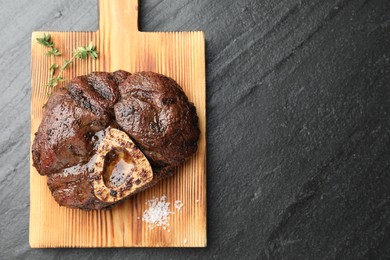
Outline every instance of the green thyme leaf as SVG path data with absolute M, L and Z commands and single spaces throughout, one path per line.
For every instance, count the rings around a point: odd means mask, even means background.
M 49 67 L 50 73 L 50 78 L 54 78 L 53 77 L 55 73 L 56 69 L 58 69 L 59 65 L 57 64 L 52 64 L 50 68 Z
M 47 47 L 53 47 L 54 45 L 54 44 L 51 39 L 51 35 L 49 34 L 43 34 L 45 35 L 42 38 L 38 38 L 35 40 L 39 41 L 37 42 Z
M 57 64 L 52 64 L 50 68 L 50 70 L 54 70 L 58 68 L 60 66 Z
M 50 56 L 54 55 L 52 56 L 60 56 L 61 54 L 57 48 L 52 47 L 52 49 L 47 52 L 46 55 Z
M 78 47 L 77 49 L 73 50 L 74 57 L 76 58 L 85 60 L 88 57 L 95 59 L 99 58 L 98 57 L 98 53 L 95 45 L 94 47 L 91 41 L 88 46 L 84 47 Z

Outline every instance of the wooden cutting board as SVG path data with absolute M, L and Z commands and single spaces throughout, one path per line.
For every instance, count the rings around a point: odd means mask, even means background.
M 36 38 L 42 37 L 43 33 L 50 33 L 57 47 L 63 52 L 62 56 L 54 58 L 56 63 L 61 64 L 72 55 L 71 51 L 79 46 L 86 46 L 91 41 L 96 45 L 101 54 L 97 60 L 78 61 L 64 72 L 66 79 L 96 71 L 114 71 L 120 69 L 132 72 L 143 71 L 153 71 L 164 74 L 174 79 L 180 84 L 191 101 L 196 105 L 201 132 L 198 151 L 195 156 L 177 170 L 175 175 L 163 181 L 154 187 L 139 194 L 112 210 L 104 211 L 85 211 L 61 207 L 54 201 L 46 184 L 46 177 L 40 176 L 31 164 L 30 169 L 30 245 L 34 248 L 59 247 L 206 247 L 206 182 L 205 161 L 206 157 L 205 72 L 205 41 L 203 32 L 138 32 L 138 0 L 99 0 L 99 21 L 100 27 L 97 32 L 32 32 L 31 82 L 32 86 L 31 109 L 31 143 L 42 118 L 43 106 L 46 102 L 48 89 L 45 85 L 49 76 L 48 68 L 53 62 L 52 58 L 45 56 L 47 48 L 37 43 Z M 170 215 L 169 227 L 165 229 L 158 227 L 151 230 L 146 223 L 142 221 L 142 216 L 147 207 L 145 201 L 160 196 L 166 195 L 169 202 L 174 203 L 177 199 L 185 203 L 180 212 L 171 207 L 175 214 Z

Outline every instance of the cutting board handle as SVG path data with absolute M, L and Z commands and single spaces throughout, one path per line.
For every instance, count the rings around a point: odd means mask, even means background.
M 99 31 L 109 34 L 118 36 L 118 41 L 124 33 L 130 34 L 138 32 L 138 0 L 99 0 Z

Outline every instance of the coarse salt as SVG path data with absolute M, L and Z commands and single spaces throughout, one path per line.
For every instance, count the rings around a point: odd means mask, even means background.
M 168 227 L 169 225 L 169 218 L 170 214 L 174 214 L 174 212 L 171 212 L 169 208 L 170 204 L 169 202 L 166 202 L 166 197 L 164 194 L 160 199 L 156 198 L 146 201 L 146 205 L 148 206 L 148 209 L 144 211 L 143 215 L 142 220 L 149 224 L 149 229 L 155 229 L 153 228 L 157 226 L 159 227 L 163 226 L 165 230 L 167 225 Z
M 170 207 L 171 203 L 166 201 L 166 195 L 162 195 L 160 199 L 158 198 L 154 198 L 145 202 L 148 207 L 144 212 L 142 217 L 142 221 L 148 223 L 149 229 L 153 229 L 156 227 L 161 227 L 165 230 L 171 231 L 166 227 L 170 225 L 169 224 L 170 214 L 176 214 L 170 211 Z M 179 212 L 184 205 L 181 200 L 175 200 L 174 206 Z M 136 218 L 139 219 L 139 217 Z

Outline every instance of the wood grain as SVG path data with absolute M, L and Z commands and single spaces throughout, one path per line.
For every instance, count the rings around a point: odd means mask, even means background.
M 74 65 L 63 74 L 66 79 L 96 71 L 111 71 L 122 69 L 132 72 L 141 71 L 153 71 L 167 75 L 177 81 L 197 108 L 201 132 L 198 153 L 186 163 L 177 169 L 174 176 L 163 181 L 154 187 L 133 197 L 119 206 L 107 211 L 83 211 L 61 207 L 54 201 L 46 184 L 46 177 L 40 176 L 32 165 L 30 165 L 30 246 L 34 248 L 58 247 L 206 247 L 206 181 L 205 162 L 206 158 L 205 69 L 205 44 L 203 32 L 182 32 L 150 33 L 138 31 L 138 0 L 99 0 L 99 23 L 100 29 L 96 32 L 49 32 L 63 55 L 54 59 L 56 63 L 61 64 L 71 56 L 71 50 L 82 45 L 86 45 L 91 41 L 96 44 L 100 54 L 99 60 L 76 61 Z M 43 106 L 46 102 L 48 89 L 45 85 L 49 77 L 48 69 L 53 60 L 43 54 L 48 50 L 36 42 L 36 38 L 47 32 L 33 32 L 32 37 L 31 83 L 32 87 L 31 106 L 31 142 L 42 118 Z M 142 215 L 146 208 L 145 201 L 154 197 L 160 197 L 165 194 L 170 203 L 180 199 L 184 204 L 182 210 L 171 215 L 168 229 L 157 228 L 150 230 L 142 220 Z

